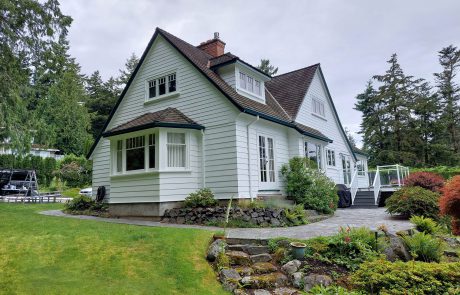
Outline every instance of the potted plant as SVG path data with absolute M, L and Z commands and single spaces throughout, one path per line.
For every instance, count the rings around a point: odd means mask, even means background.
M 292 249 L 292 252 L 295 259 L 300 259 L 304 258 L 306 245 L 305 243 L 297 242 L 291 242 L 290 245 Z

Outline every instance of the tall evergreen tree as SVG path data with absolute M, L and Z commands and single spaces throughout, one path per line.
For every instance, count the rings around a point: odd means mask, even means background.
M 445 141 L 453 152 L 458 155 L 460 151 L 460 134 L 459 130 L 460 118 L 460 108 L 459 104 L 460 98 L 460 89 L 459 85 L 455 80 L 460 64 L 460 50 L 451 45 L 439 51 L 439 62 L 442 67 L 442 72 L 434 74 L 441 102 L 442 114 L 439 121 L 447 128 L 442 135 Z
M 120 93 L 129 80 L 129 79 L 137 66 L 139 62 L 139 58 L 134 54 L 136 53 L 132 53 L 130 57 L 126 60 L 125 64 L 125 68 L 120 70 L 120 76 L 116 79 L 117 85 Z M 120 94 L 119 92 L 118 95 Z
M 260 64 L 257 68 L 263 72 L 270 76 L 276 75 L 276 74 L 278 71 L 278 67 L 276 67 L 270 64 L 270 60 L 268 59 L 261 59 L 261 63 Z

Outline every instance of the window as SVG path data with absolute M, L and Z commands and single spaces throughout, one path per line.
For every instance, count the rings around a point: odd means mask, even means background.
M 245 89 L 246 89 L 246 75 L 244 73 L 240 73 L 240 88 Z
M 262 87 L 261 82 L 257 80 L 252 77 L 240 72 L 239 74 L 240 76 L 239 88 L 243 89 L 253 94 L 260 96 L 262 92 Z
M 356 164 L 357 169 L 358 171 L 358 175 L 363 176 L 365 176 L 365 161 L 362 160 L 358 160 Z
M 123 142 L 122 140 L 118 140 L 117 142 L 116 159 L 117 164 L 116 165 L 117 172 L 122 172 L 123 167 L 122 166 L 123 147 Z
M 156 168 L 155 150 L 155 134 L 150 134 L 149 137 L 149 168 Z
M 164 76 L 148 81 L 148 99 L 150 99 L 163 95 L 176 92 L 177 88 L 176 73 L 174 73 L 166 76 Z
M 156 95 L 156 80 L 152 80 L 154 81 L 149 81 L 149 98 L 154 98 Z
M 257 81 L 256 79 L 255 84 L 255 89 L 254 93 L 258 95 L 261 95 L 261 85 L 260 81 Z
M 126 139 L 126 171 L 144 169 L 145 161 L 145 136 L 140 136 L 138 137 L 130 138 Z
M 186 154 L 185 133 L 167 133 L 167 154 L 168 152 L 167 161 L 167 166 L 170 167 L 176 168 L 180 167 L 185 168 L 186 166 Z
M 313 113 L 314 113 L 323 117 L 325 117 L 325 112 L 324 103 L 317 99 L 313 98 L 312 101 L 312 109 Z
M 271 138 L 267 137 L 268 158 L 268 162 L 269 180 L 271 182 L 275 182 L 274 155 L 274 149 L 273 138 Z
M 328 166 L 332 166 L 335 167 L 336 165 L 335 151 L 333 150 L 327 149 L 326 152 L 327 160 L 327 164 Z
M 322 168 L 322 146 L 319 144 L 313 144 L 306 141 L 304 143 L 304 149 L 305 157 L 309 158 L 312 161 L 317 164 L 318 169 L 321 170 Z

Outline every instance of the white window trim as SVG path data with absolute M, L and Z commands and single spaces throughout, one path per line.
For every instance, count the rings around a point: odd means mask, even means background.
M 311 102 L 311 106 L 312 110 L 311 111 L 312 115 L 313 115 L 319 118 L 326 120 L 326 103 L 322 100 L 314 96 L 313 95 Z M 316 113 L 315 110 L 314 106 L 315 102 L 316 102 L 323 106 L 323 109 L 324 115 L 320 114 L 321 113 Z
M 367 160 L 361 160 L 357 159 L 359 160 L 356 162 L 357 175 L 360 176 L 366 176 L 367 168 L 366 170 L 367 164 Z M 359 170 L 358 167 L 358 162 L 361 162 L 361 166 L 363 169 L 364 170 Z
M 302 151 L 303 153 L 303 157 L 305 157 L 309 158 L 308 155 L 305 155 L 305 143 L 312 144 L 315 146 L 315 151 L 317 146 L 320 146 L 320 153 L 321 161 L 321 165 L 318 165 L 318 157 L 317 155 L 317 160 L 318 170 L 324 173 L 327 166 L 327 162 L 325 150 L 325 146 L 321 143 L 317 141 L 313 140 L 312 140 L 309 138 L 304 138 L 303 141 Z
M 245 71 L 243 71 L 238 68 L 236 68 L 236 88 L 237 90 L 250 98 L 255 100 L 261 102 L 265 103 L 265 84 L 263 80 L 258 78 L 256 75 L 253 75 Z M 247 77 L 249 77 L 253 79 L 253 92 L 247 90 Z M 246 77 L 246 88 L 241 87 L 240 74 L 240 73 L 244 74 Z M 255 92 L 256 87 L 255 86 L 257 80 L 260 84 L 260 95 L 256 93 Z
M 171 98 L 176 97 L 180 95 L 180 88 L 179 78 L 180 78 L 177 70 L 173 70 L 165 72 L 164 72 L 155 76 L 150 77 L 146 79 L 144 85 L 145 89 L 144 91 L 145 95 L 144 104 L 148 104 L 151 103 L 168 98 Z M 164 77 L 165 78 L 166 88 L 166 93 L 162 95 L 158 95 L 152 98 L 149 98 L 149 82 L 153 80 L 157 80 Z M 169 92 L 168 81 L 168 76 L 172 74 L 175 74 L 176 87 L 176 91 L 172 92 Z M 157 93 L 158 92 L 159 86 L 158 81 L 156 84 Z
M 257 157 L 258 177 L 259 183 L 262 183 L 261 178 L 260 172 L 261 170 L 260 161 L 259 140 L 259 136 L 261 136 L 265 137 L 265 140 L 270 137 L 273 141 L 273 159 L 274 165 L 275 181 L 273 182 L 264 182 L 264 184 L 269 184 L 273 185 L 278 183 L 278 179 L 280 178 L 279 172 L 277 172 L 277 151 L 276 147 L 277 145 L 277 141 L 276 137 L 272 134 L 262 133 L 257 132 L 256 135 Z M 268 164 L 267 162 L 267 179 L 269 179 L 269 175 Z
M 326 166 L 329 168 L 337 169 L 337 159 L 335 149 L 329 148 L 325 148 L 326 162 Z M 333 161 L 335 165 L 329 165 L 329 161 L 328 152 L 331 152 L 333 154 L 334 160 L 335 161 Z
M 177 172 L 191 172 L 190 163 L 190 147 L 192 130 L 173 128 L 154 128 L 131 133 L 110 137 L 110 148 L 111 154 L 110 159 L 110 177 L 126 176 L 150 173 Z M 185 134 L 186 149 L 185 153 L 186 161 L 185 159 L 186 167 L 167 167 L 167 132 L 181 133 Z M 126 171 L 126 139 L 139 136 L 145 136 L 144 155 L 144 169 Z M 156 159 L 155 168 L 149 168 L 149 150 L 148 140 L 149 134 L 155 134 L 156 137 L 155 142 L 155 155 Z M 117 140 L 122 140 L 123 147 L 122 154 L 122 172 L 117 172 Z

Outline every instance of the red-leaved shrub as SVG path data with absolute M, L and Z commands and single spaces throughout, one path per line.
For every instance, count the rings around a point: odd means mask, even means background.
M 440 206 L 441 214 L 450 215 L 452 218 L 452 230 L 454 235 L 460 235 L 460 174 L 459 176 L 455 176 L 446 183 L 442 190 L 442 196 L 439 202 Z
M 407 186 L 418 186 L 435 192 L 439 192 L 440 190 L 444 185 L 445 179 L 441 176 L 437 174 L 429 172 L 415 172 L 411 174 L 406 178 L 405 177 L 404 184 Z

